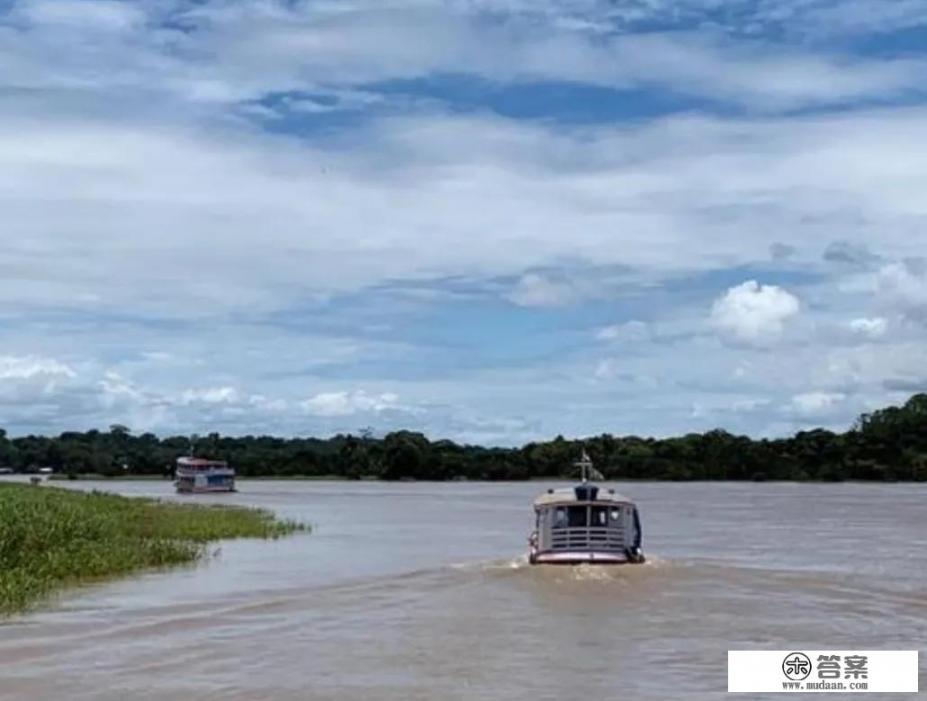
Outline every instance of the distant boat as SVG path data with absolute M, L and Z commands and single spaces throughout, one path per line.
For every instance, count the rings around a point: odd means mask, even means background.
M 645 561 L 641 547 L 642 533 L 637 506 L 628 498 L 616 493 L 613 489 L 601 489 L 596 485 L 588 482 L 588 475 L 598 475 L 584 450 L 582 459 L 575 465 L 581 469 L 581 483 L 571 488 L 548 490 L 534 500 L 535 528 L 529 538 L 529 560 L 531 564 L 639 564 Z
M 214 460 L 192 457 L 179 457 L 176 463 L 175 476 L 176 480 L 175 484 L 177 492 L 184 493 L 236 492 L 235 483 L 235 471 L 224 461 Z

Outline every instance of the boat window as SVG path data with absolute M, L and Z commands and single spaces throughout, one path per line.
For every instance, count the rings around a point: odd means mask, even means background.
M 567 511 L 565 507 L 558 507 L 554 510 L 552 528 L 563 528 L 567 526 Z
M 584 527 L 588 527 L 588 510 L 586 506 L 572 506 L 568 508 L 568 523 L 570 528 Z
M 590 510 L 591 520 L 590 526 L 594 527 L 606 527 L 608 524 L 608 506 L 592 506 Z
M 621 517 L 621 511 L 617 508 L 613 508 L 610 513 L 610 517 L 613 522 L 619 521 Z

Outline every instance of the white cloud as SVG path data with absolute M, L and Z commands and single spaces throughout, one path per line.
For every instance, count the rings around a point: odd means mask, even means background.
M 923 92 L 924 60 L 841 56 L 814 43 L 744 40 L 750 30 L 628 34 L 629 23 L 712 14 L 712 22 L 762 14 L 788 38 L 807 34 L 792 21 L 827 3 L 771 3 L 718 14 L 715 0 L 612 3 L 601 0 L 483 2 L 417 0 L 283 3 L 271 0 L 123 3 L 46 1 L 16 3 L 0 22 L 0 205 L 4 214 L 4 245 L 0 255 L 0 340 L 14 361 L 0 360 L 0 398 L 6 419 L 20 428 L 100 426 L 118 420 L 138 428 L 287 432 L 353 428 L 355 414 L 374 413 L 379 428 L 409 425 L 459 436 L 521 437 L 620 429 L 660 432 L 693 429 L 688 410 L 697 404 L 708 428 L 720 415 L 746 429 L 761 427 L 762 405 L 740 424 L 730 386 L 782 408 L 810 387 L 847 397 L 833 407 L 841 421 L 863 401 L 888 401 L 922 377 L 924 330 L 927 306 L 927 283 L 913 256 L 923 255 L 927 155 L 910 145 L 927 141 L 927 111 L 922 106 L 861 109 L 851 104 Z M 513 83 L 553 80 L 703 97 L 744 118 L 693 112 L 630 122 L 569 125 L 445 109 L 438 101 L 376 93 L 366 82 L 463 72 L 501 90 Z M 599 364 L 602 346 L 569 348 L 561 329 L 547 330 L 528 354 L 511 345 L 503 361 L 453 343 L 437 349 L 409 330 L 432 315 L 452 326 L 457 305 L 495 295 L 525 306 L 557 307 L 572 332 L 632 313 L 652 320 L 599 328 L 598 339 L 625 345 Z M 727 345 L 693 327 L 706 306 L 704 280 L 717 272 L 768 266 L 797 273 L 788 290 L 753 282 L 733 289 L 716 302 L 711 319 L 724 336 L 748 343 Z M 781 355 L 759 352 L 793 320 L 816 330 Z M 856 18 L 908 22 L 917 12 L 910 3 L 904 18 L 871 3 L 842 7 Z M 322 129 L 334 107 L 390 115 Z M 366 391 L 337 391 L 341 382 L 362 366 Z M 827 258 L 856 265 L 822 266 L 820 248 L 833 241 Z M 861 338 L 881 335 L 879 346 L 848 340 L 851 331 Z M 834 102 L 845 109 L 814 114 L 809 108 Z M 284 110 L 299 134 L 282 134 Z M 815 285 L 802 282 L 806 272 L 828 276 Z M 624 397 L 614 384 L 641 385 Z M 397 302 L 393 285 L 411 290 Z M 852 288 L 851 274 L 870 286 Z
M 905 316 L 918 321 L 927 321 L 927 261 L 919 260 L 912 260 L 902 263 L 893 263 L 883 266 L 879 271 L 876 282 L 876 290 L 885 303 Z
M 795 43 L 777 44 L 732 38 L 733 33 L 679 32 L 615 33 L 613 9 L 599 3 L 580 15 L 559 9 L 539 15 L 524 6 L 415 0 L 388 3 L 292 3 L 270 0 L 237 1 L 211 0 L 182 8 L 175 3 L 45 0 L 17 5 L 11 30 L 0 37 L 10 61 L 6 82 L 20 87 L 26 79 L 39 86 L 104 86 L 168 92 L 196 102 L 226 102 L 258 98 L 267 93 L 316 89 L 320 86 L 355 86 L 379 81 L 463 72 L 493 81 L 558 80 L 624 88 L 655 86 L 681 94 L 705 96 L 739 103 L 751 109 L 784 109 L 877 97 L 891 97 L 923 89 L 924 61 L 911 58 L 880 59 L 818 54 L 800 50 Z M 88 46 L 85 38 L 92 29 L 98 41 Z
M 564 282 L 553 280 L 543 275 L 535 273 L 527 273 L 520 278 L 508 296 L 509 300 L 520 306 L 527 307 L 555 307 L 568 305 L 576 301 L 578 297 L 577 292 L 572 286 Z
M 68 27 L 81 31 L 93 30 L 116 31 L 123 31 L 133 27 L 141 29 L 146 17 L 145 11 L 141 5 L 134 5 L 130 2 L 111 0 L 31 0 L 14 4 L 13 18 L 24 21 L 33 27 Z
M 6 421 L 10 421 L 16 414 L 20 407 L 27 414 L 34 410 L 33 404 L 44 405 L 59 394 L 71 392 L 79 383 L 79 375 L 71 366 L 55 359 L 30 355 L 19 356 L 13 355 L 0 356 L 0 407 L 3 407 Z
M 125 378 L 118 373 L 113 371 L 107 371 L 99 381 L 99 385 L 101 392 L 101 401 L 107 406 L 112 406 L 121 401 L 126 401 L 140 403 L 144 403 L 146 400 L 145 393 L 138 389 L 133 382 Z
M 228 386 L 222 386 L 218 387 L 213 387 L 194 389 L 188 389 L 183 391 L 180 396 L 180 402 L 184 404 L 200 403 L 213 404 L 228 404 L 235 403 L 240 399 L 240 394 L 236 388 Z
M 738 340 L 750 342 L 762 342 L 770 340 L 780 335 L 786 321 L 798 314 L 800 307 L 799 300 L 785 289 L 772 285 L 761 285 L 754 279 L 731 288 L 714 303 L 711 313 L 711 321 L 716 328 Z
M 95 388 L 91 383 L 81 387 L 78 397 L 57 397 L 57 404 L 70 415 L 57 419 L 60 424 L 72 429 L 90 427 L 98 428 L 117 423 L 143 431 L 156 430 L 168 427 L 178 427 L 186 417 L 180 419 L 174 412 L 176 403 L 174 399 L 141 387 L 131 380 L 111 370 L 105 371 Z M 201 425 L 199 416 L 193 425 Z
M 607 341 L 638 342 L 645 340 L 650 336 L 650 330 L 648 324 L 637 320 L 633 320 L 620 324 L 612 325 L 600 328 L 596 334 L 596 339 Z
M 738 412 L 753 412 L 764 409 L 770 405 L 770 400 L 766 398 L 744 398 L 735 400 L 730 407 L 731 411 Z
M 69 366 L 54 359 L 34 356 L 8 356 L 0 356 L 0 380 L 25 380 L 37 378 L 52 382 L 59 379 L 76 377 L 76 372 Z
M 620 364 L 615 358 L 607 358 L 598 362 L 594 371 L 594 378 L 601 380 L 609 380 L 617 376 L 620 372 Z
M 23 355 L 0 355 L 0 427 L 12 432 L 19 426 L 26 425 L 35 430 L 60 417 L 59 403 L 81 407 L 79 413 L 83 413 L 86 400 L 80 388 L 84 379 L 84 368 L 77 369 L 74 365 L 47 356 Z
M 867 318 L 856 318 L 849 322 L 849 329 L 856 334 L 872 339 L 880 338 L 885 335 L 888 328 L 888 323 L 886 319 L 881 317 Z
M 355 142 L 329 145 L 265 136 L 232 128 L 164 124 L 155 129 L 133 120 L 82 119 L 42 112 L 28 116 L 10 114 L 0 125 L 0 177 L 9 243 L 2 256 L 13 272 L 0 280 L 0 301 L 26 308 L 56 306 L 101 310 L 130 306 L 140 312 L 197 317 L 225 311 L 259 312 L 303 304 L 307 297 L 359 290 L 393 279 L 451 276 L 520 276 L 513 298 L 524 304 L 566 304 L 589 291 L 546 271 L 566 259 L 625 266 L 652 276 L 748 264 L 767 255 L 769 235 L 785 229 L 792 244 L 846 226 L 846 211 L 886 232 L 879 247 L 901 258 L 916 248 L 902 226 L 927 212 L 914 185 L 927 160 L 895 139 L 895 133 L 927 136 L 923 113 L 751 121 L 674 118 L 639 127 L 578 129 L 568 134 L 548 126 L 435 114 L 376 122 L 353 135 Z M 873 179 L 856 177 L 862 163 Z
M 369 394 L 361 390 L 352 392 L 342 391 L 320 393 L 300 403 L 301 408 L 307 413 L 315 416 L 326 417 L 337 417 L 369 412 L 376 413 L 399 408 L 399 397 L 393 393 Z
M 248 403 L 252 406 L 260 410 L 280 413 L 285 412 L 289 409 L 289 403 L 286 399 L 280 398 L 269 398 L 261 394 L 253 394 L 248 399 Z
M 820 417 L 827 416 L 847 398 L 845 394 L 837 392 L 812 391 L 793 396 L 791 402 L 791 408 L 802 417 Z

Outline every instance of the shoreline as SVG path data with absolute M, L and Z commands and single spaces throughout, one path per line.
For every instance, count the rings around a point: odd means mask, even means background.
M 373 482 L 393 484 L 414 483 L 501 483 L 564 482 L 573 483 L 577 481 L 576 477 L 543 476 L 520 479 L 508 479 L 496 480 L 459 477 L 444 480 L 404 478 L 396 480 L 388 480 L 370 476 L 352 478 L 334 475 L 260 475 L 256 476 L 236 475 L 236 482 L 291 481 L 336 482 Z M 923 484 L 924 480 L 908 479 L 878 480 L 848 479 L 665 479 L 649 477 L 624 477 L 620 476 L 594 481 L 601 484 L 612 483 L 740 483 L 760 484 L 764 483 L 825 484 Z M 131 475 L 109 476 L 98 473 L 77 473 L 72 476 L 60 473 L 49 475 L 37 475 L 29 473 L 0 474 L 0 483 L 22 484 L 24 479 L 36 476 L 42 477 L 44 482 L 52 483 L 76 481 L 125 482 L 173 482 L 175 478 L 158 475 Z

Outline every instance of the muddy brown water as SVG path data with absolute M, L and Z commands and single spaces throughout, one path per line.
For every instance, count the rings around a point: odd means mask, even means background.
M 523 556 L 532 520 L 531 497 L 549 485 L 538 483 L 382 483 L 241 481 L 239 494 L 181 498 L 258 506 L 313 524 L 314 533 L 273 541 L 220 542 L 203 564 L 75 589 L 28 615 L 0 621 L 0 699 L 40 701 L 218 699 L 249 701 L 330 700 L 647 699 L 723 699 L 726 695 L 727 649 L 921 649 L 922 689 L 927 630 L 927 485 L 634 483 L 617 486 L 640 503 L 647 565 L 609 568 L 528 566 Z M 125 494 L 175 498 L 168 482 L 79 482 L 69 488 L 103 488 Z

